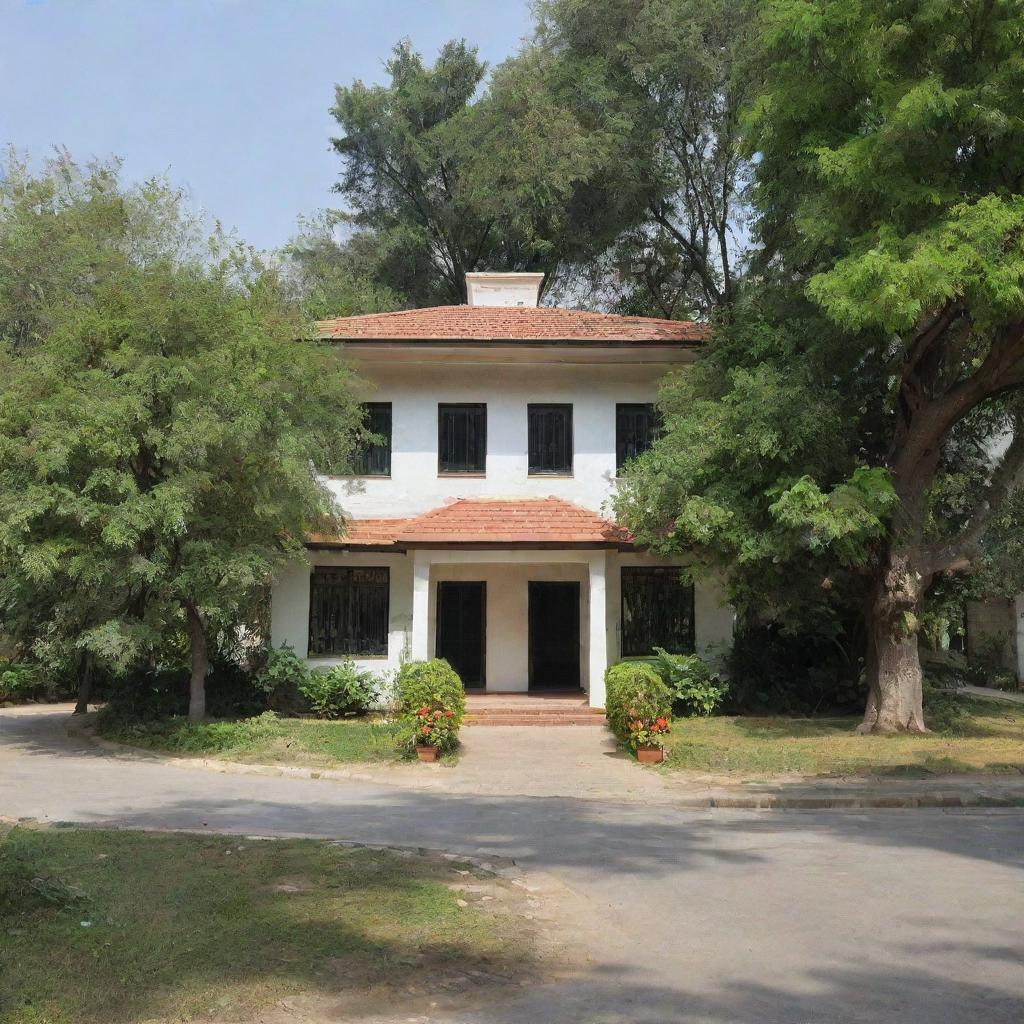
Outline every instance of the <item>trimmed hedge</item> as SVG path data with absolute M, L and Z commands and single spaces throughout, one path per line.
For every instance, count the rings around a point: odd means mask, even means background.
M 611 729 L 622 742 L 629 742 L 630 732 L 629 723 L 633 721 L 653 721 L 662 717 L 671 718 L 672 695 L 653 666 L 647 661 L 627 661 L 610 666 L 605 673 L 606 698 L 605 703 L 606 717 Z
M 425 709 L 431 714 L 437 710 L 444 715 L 447 711 L 445 728 L 437 730 L 436 741 L 429 745 L 435 745 L 442 751 L 454 749 L 458 744 L 458 734 L 465 712 L 465 691 L 461 679 L 445 659 L 433 659 L 428 661 L 406 663 L 399 672 L 397 685 L 402 716 L 413 728 L 422 727 L 420 712 Z M 411 733 L 405 740 L 406 745 L 415 745 L 416 733 Z

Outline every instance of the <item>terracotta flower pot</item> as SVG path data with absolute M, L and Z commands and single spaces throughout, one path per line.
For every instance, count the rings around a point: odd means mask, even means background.
M 437 761 L 439 752 L 437 747 L 433 746 L 425 746 L 417 745 L 415 749 L 419 761 L 424 762 L 433 762 Z
M 636 751 L 637 759 L 640 763 L 651 764 L 658 764 L 663 762 L 664 758 L 664 752 L 662 748 L 655 746 L 639 746 Z

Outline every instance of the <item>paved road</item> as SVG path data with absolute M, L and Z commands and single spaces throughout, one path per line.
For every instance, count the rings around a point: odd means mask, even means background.
M 269 833 L 299 833 L 514 857 L 524 868 L 553 876 L 577 893 L 590 912 L 579 915 L 579 942 L 593 957 L 588 970 L 571 980 L 538 987 L 515 1000 L 459 1019 L 475 1024 L 535 1024 L 570 1021 L 592 1024 L 739 1024 L 863 1024 L 867 1022 L 1020 1024 L 1024 1017 L 1024 811 L 707 812 L 549 797 L 455 795 L 353 783 L 213 774 L 154 761 L 124 760 L 65 737 L 59 714 L 0 712 L 0 815 L 69 821 Z

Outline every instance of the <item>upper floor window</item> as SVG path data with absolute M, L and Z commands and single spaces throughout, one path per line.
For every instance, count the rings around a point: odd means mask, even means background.
M 363 445 L 354 455 L 354 471 L 357 476 L 389 476 L 391 471 L 392 425 L 392 404 L 387 402 L 373 402 L 363 404 L 365 429 L 378 438 L 376 442 Z
M 621 568 L 621 652 L 623 657 L 650 655 L 654 647 L 661 647 L 672 653 L 692 653 L 695 649 L 694 620 L 694 586 L 681 581 L 678 567 L 635 567 Z
M 573 470 L 573 441 L 572 404 L 528 404 L 528 472 L 532 475 L 555 474 L 571 474 Z
M 438 465 L 440 473 L 484 473 L 486 466 L 486 405 L 481 403 L 468 404 L 438 404 Z
M 644 453 L 650 448 L 660 432 L 661 426 L 661 418 L 655 405 L 650 403 L 625 404 L 619 403 L 616 407 L 616 469 L 621 470 L 626 462 Z
M 389 569 L 385 567 L 353 567 L 349 568 L 315 568 L 311 574 L 311 581 L 308 655 L 378 656 L 387 654 L 389 612 Z

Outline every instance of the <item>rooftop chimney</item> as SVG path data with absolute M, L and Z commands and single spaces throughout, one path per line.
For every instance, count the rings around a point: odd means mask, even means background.
M 544 278 L 544 273 L 512 272 L 474 272 L 466 274 L 467 296 L 468 305 L 473 306 L 502 307 L 534 307 L 538 305 L 540 289 Z

